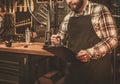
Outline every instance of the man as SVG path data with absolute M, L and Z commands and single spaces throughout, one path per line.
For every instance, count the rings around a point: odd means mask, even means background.
M 54 35 L 51 36 L 51 43 L 55 46 L 63 45 L 63 41 L 65 41 L 69 49 L 70 49 L 76 53 L 77 53 L 76 58 L 76 60 L 72 61 L 70 66 L 69 69 L 69 73 L 66 77 L 65 82 L 65 84 L 112 84 L 112 80 L 111 63 L 110 51 L 116 47 L 118 42 L 117 36 L 117 32 L 115 24 L 111 15 L 109 11 L 106 6 L 91 2 L 87 0 L 66 0 L 66 2 L 70 8 L 72 10 L 71 11 L 64 19 L 60 27 L 58 34 Z

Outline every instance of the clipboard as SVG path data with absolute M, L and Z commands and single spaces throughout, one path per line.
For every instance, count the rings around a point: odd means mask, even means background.
M 72 60 L 76 59 L 75 55 L 77 54 L 71 50 L 70 49 L 63 46 L 56 46 L 58 47 L 54 46 L 49 46 L 47 47 L 43 47 L 43 49 L 47 50 L 47 51 L 52 53 L 56 56 L 60 58 L 68 60 Z

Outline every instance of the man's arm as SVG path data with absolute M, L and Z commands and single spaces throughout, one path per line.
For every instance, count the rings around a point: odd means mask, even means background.
M 118 43 L 117 30 L 116 26 L 111 14 L 108 9 L 108 8 L 104 6 L 101 11 L 100 14 L 99 22 L 98 25 L 99 23 L 98 28 L 98 29 L 100 29 L 95 32 L 100 33 L 101 37 L 99 37 L 103 40 L 102 41 L 92 47 L 88 49 L 87 48 L 87 52 L 91 55 L 91 59 L 98 59 L 102 57 L 107 53 L 111 51 L 112 49 L 116 47 Z

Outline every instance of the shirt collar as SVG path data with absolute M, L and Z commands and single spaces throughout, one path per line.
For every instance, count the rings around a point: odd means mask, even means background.
M 83 7 L 83 11 L 86 11 L 88 9 L 89 5 L 89 1 L 88 0 L 84 8 Z

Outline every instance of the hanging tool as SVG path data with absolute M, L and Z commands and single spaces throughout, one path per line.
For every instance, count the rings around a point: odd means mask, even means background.
M 27 12 L 27 4 L 26 0 L 24 0 L 24 12 Z
M 45 42 L 44 47 L 50 46 L 48 45 L 52 45 L 50 43 L 50 38 L 52 34 L 51 29 L 51 16 L 52 4 L 52 0 L 48 0 L 47 6 L 48 8 L 48 14 L 47 12 L 48 16 L 47 19 L 48 17 L 47 28 L 47 29 L 45 33 L 45 41 L 44 44 Z

